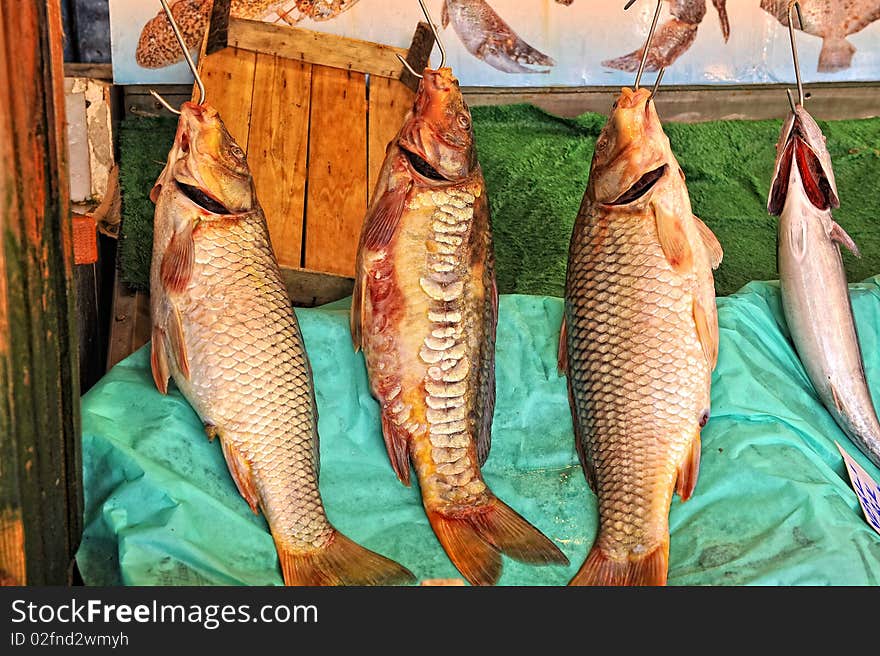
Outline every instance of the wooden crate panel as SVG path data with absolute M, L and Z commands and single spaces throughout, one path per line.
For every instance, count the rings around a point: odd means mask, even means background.
M 204 58 L 200 63 L 199 69 L 206 91 L 206 102 L 218 110 L 227 129 L 242 149 L 247 151 L 248 145 L 256 63 L 256 53 L 238 50 L 234 48 L 227 48 Z M 193 99 L 198 100 L 198 90 L 194 86 Z
M 366 79 L 364 74 L 321 66 L 313 66 L 307 201 L 305 268 L 344 275 L 353 275 L 358 240 L 367 202 L 367 134 Z
M 371 201 L 385 155 L 387 146 L 401 128 L 404 118 L 414 102 L 415 94 L 399 81 L 386 78 L 374 77 L 370 79 L 368 142 L 368 192 Z
M 308 153 L 310 100 L 312 73 L 312 65 L 271 55 L 257 54 L 248 150 L 248 160 L 255 182 L 257 194 L 265 213 L 275 253 L 281 267 L 302 267 L 302 238 L 303 234 Z

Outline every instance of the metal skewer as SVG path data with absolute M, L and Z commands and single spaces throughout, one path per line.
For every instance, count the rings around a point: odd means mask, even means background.
M 446 52 L 435 25 L 423 0 L 418 0 L 425 17 L 432 31 L 435 41 L 439 48 L 441 53 L 441 60 L 438 69 L 444 67 L 446 62 Z M 397 57 L 410 73 L 421 80 L 423 76 L 414 70 L 411 66 L 400 54 L 396 54 Z
M 662 0 L 658 0 L 656 9 L 651 27 L 644 48 L 642 57 L 634 85 L 634 90 L 639 90 L 641 81 L 646 65 L 650 47 L 659 19 L 662 7 Z M 624 7 L 624 10 L 627 10 L 634 5 L 637 0 L 629 0 Z M 659 75 L 662 78 L 662 69 Z M 656 85 L 655 90 L 656 93 Z
M 180 30 L 173 16 L 170 8 L 166 0 L 159 0 L 162 6 L 176 39 L 180 46 L 184 57 L 193 75 L 199 91 L 199 99 L 198 104 L 203 105 L 206 98 L 206 94 L 205 87 L 198 73 L 197 68 L 190 54 L 187 46 Z M 172 107 L 157 91 L 151 89 L 150 93 L 155 98 L 167 109 L 173 113 L 178 115 L 182 112 Z
M 797 11 L 800 28 L 803 29 L 803 20 L 800 6 L 798 0 L 792 0 L 789 5 L 788 12 L 788 26 L 797 85 L 798 93 L 798 105 L 803 107 L 805 96 L 801 74 L 795 31 L 793 24 L 793 11 Z M 796 111 L 789 91 L 789 100 L 793 106 L 791 110 Z

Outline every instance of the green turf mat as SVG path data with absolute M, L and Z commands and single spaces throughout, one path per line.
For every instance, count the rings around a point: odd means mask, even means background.
M 562 296 L 569 235 L 586 186 L 594 142 L 606 118 L 598 114 L 587 114 L 575 119 L 558 118 L 530 105 L 473 108 L 479 155 L 487 182 L 495 238 L 498 283 L 500 292 Z M 687 176 L 694 210 L 715 232 L 725 250 L 724 262 L 716 274 L 716 293 L 727 296 L 752 279 L 776 279 L 776 220 L 768 215 L 765 208 L 781 121 L 719 121 L 697 124 L 666 124 L 675 152 Z M 860 120 L 820 122 L 832 156 L 842 204 L 835 217 L 861 247 L 861 261 L 844 252 L 849 280 L 857 281 L 880 272 L 880 184 L 880 118 Z M 153 205 L 147 196 L 163 165 L 174 135 L 173 119 L 125 119 L 120 129 L 124 224 L 121 258 L 124 280 L 139 288 L 148 287 Z
M 880 538 L 865 522 L 834 443 L 835 439 L 873 476 L 880 478 L 879 471 L 847 439 L 818 400 L 789 341 L 782 317 L 777 284 L 753 283 L 735 295 L 719 299 L 720 351 L 712 386 L 712 417 L 703 432 L 701 472 L 694 496 L 686 504 L 674 499 L 671 512 L 670 584 L 678 585 L 880 585 Z M 218 442 L 208 442 L 197 416 L 174 386 L 165 398 L 156 391 L 149 371 L 149 346 L 120 363 L 82 399 L 85 530 L 77 560 L 86 584 L 281 584 L 277 558 L 264 519 L 253 514 L 229 477 Z M 483 469 L 488 485 L 503 499 L 553 539 L 572 561 L 569 567 L 533 567 L 505 559 L 502 585 L 564 585 L 581 564 L 596 533 L 596 499 L 585 482 L 575 451 L 565 381 L 557 373 L 556 352 L 562 303 L 558 298 L 514 295 L 501 297 L 496 358 L 497 392 L 491 453 Z M 363 356 L 352 351 L 346 301 L 321 308 L 297 311 L 315 377 L 320 433 L 321 490 L 330 520 L 351 538 L 406 565 L 420 578 L 458 576 L 430 529 L 417 487 L 404 488 L 391 469 L 381 435 L 378 404 L 370 397 Z M 880 400 L 880 278 L 852 287 L 851 297 L 875 401 Z

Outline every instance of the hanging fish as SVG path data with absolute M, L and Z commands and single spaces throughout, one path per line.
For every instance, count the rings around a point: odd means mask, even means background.
M 590 553 L 570 585 L 664 585 L 667 579 L 669 540 L 668 517 L 673 491 L 686 501 L 697 485 L 700 457 L 700 431 L 709 419 L 711 373 L 717 361 L 718 330 L 712 270 L 720 264 L 723 250 L 710 230 L 693 214 L 684 177 L 659 120 L 649 89 L 623 89 L 597 142 L 586 192 L 571 238 L 565 290 L 565 316 L 560 342 L 560 368 L 567 373 L 578 452 L 591 487 L 599 499 L 599 531 Z
M 494 585 L 501 573 L 501 553 L 528 563 L 567 563 L 567 559 L 551 541 L 493 494 L 484 481 L 480 468 L 488 456 L 495 395 L 494 351 L 498 304 L 486 187 L 475 151 L 471 116 L 451 69 L 425 70 L 414 105 L 396 138 L 391 142 L 361 234 L 351 315 L 353 346 L 364 351 L 372 393 L 380 403 L 383 435 L 393 469 L 404 484 L 409 485 L 411 462 L 415 468 L 429 522 L 451 561 L 472 584 Z
M 350 541 L 328 522 L 318 488 L 319 456 L 316 404 L 311 370 L 303 341 L 270 241 L 265 217 L 258 202 L 245 154 L 226 130 L 216 110 L 189 101 L 182 106 L 176 137 L 165 167 L 150 194 L 156 204 L 151 274 L 152 370 L 156 386 L 164 395 L 171 377 L 205 424 L 209 438 L 219 438 L 232 479 L 254 512 L 263 509 L 274 539 L 286 585 L 353 585 L 404 583 L 414 579 L 407 569 Z
M 777 159 L 767 210 L 779 218 L 777 257 L 783 310 L 795 348 L 820 399 L 842 429 L 873 463 L 880 467 L 880 425 L 867 382 L 850 301 L 846 275 L 840 252 L 840 244 L 859 257 L 859 251 L 854 241 L 833 218 L 831 210 L 840 206 L 830 155 L 820 128 L 803 106 L 797 105 L 784 124 L 777 148 Z

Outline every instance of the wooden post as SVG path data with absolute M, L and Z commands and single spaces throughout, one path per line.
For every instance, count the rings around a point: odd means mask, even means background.
M 69 584 L 73 559 L 82 531 L 81 471 L 78 373 L 72 271 L 72 245 L 66 162 L 61 18 L 59 0 L 31 0 L 5 3 L 0 16 L 0 121 L 0 362 L 0 583 L 25 585 Z

